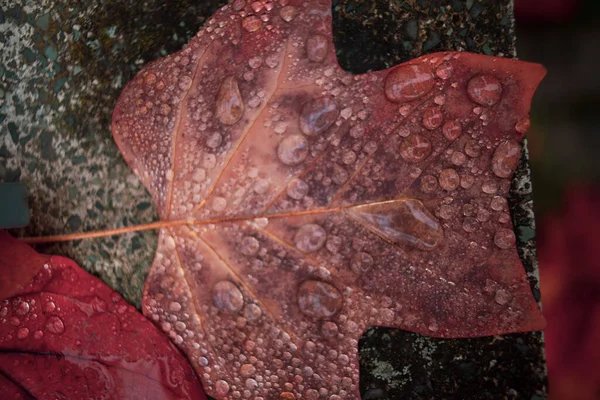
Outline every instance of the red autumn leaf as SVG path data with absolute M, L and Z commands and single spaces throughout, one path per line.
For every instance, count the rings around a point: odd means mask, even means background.
M 149 64 L 124 90 L 113 113 L 113 135 L 124 157 L 151 193 L 163 221 L 184 220 L 188 224 L 163 229 L 144 293 L 143 312 L 162 326 L 192 361 L 209 394 L 220 399 L 244 397 L 272 399 L 359 398 L 357 342 L 365 327 L 382 324 L 437 337 L 469 337 L 541 329 L 545 323 L 532 296 L 518 253 L 506 199 L 528 123 L 529 105 L 534 91 L 545 72 L 541 66 L 520 61 L 451 52 L 432 54 L 384 71 L 352 76 L 337 65 L 331 31 L 330 1 L 253 1 L 237 0 L 218 11 L 182 51 Z
M 79 268 L 72 260 L 62 257 L 41 255 L 27 245 L 0 231 L 0 349 L 0 399 L 194 399 L 206 399 L 198 379 L 184 357 L 158 329 L 106 285 Z

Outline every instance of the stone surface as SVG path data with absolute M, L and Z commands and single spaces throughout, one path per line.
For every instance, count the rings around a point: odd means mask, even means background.
M 109 128 L 113 103 L 124 85 L 144 63 L 178 49 L 195 33 L 200 25 L 223 1 L 149 0 L 145 2 L 52 0 L 34 2 L 7 0 L 0 8 L 0 182 L 23 181 L 30 187 L 32 223 L 25 229 L 14 232 L 22 236 L 86 231 L 145 223 L 157 218 L 149 196 L 123 161 L 111 137 Z M 479 398 L 486 399 L 509 398 L 540 399 L 545 397 L 545 374 L 541 333 L 514 334 L 501 337 L 462 340 L 436 340 L 401 331 L 373 328 L 364 335 L 361 344 L 361 384 L 364 399 Z M 515 57 L 512 9 L 509 0 L 418 0 L 398 1 L 368 0 L 340 0 L 333 3 L 335 33 L 338 56 L 342 67 L 356 73 L 387 67 L 425 53 L 448 49 Z M 156 233 L 151 231 L 99 239 L 43 246 L 38 249 L 73 258 L 139 307 L 142 286 L 156 246 Z M 531 280 L 534 294 L 539 300 L 534 240 L 535 233 L 528 166 L 525 152 L 512 187 L 510 203 L 520 245 L 519 251 Z

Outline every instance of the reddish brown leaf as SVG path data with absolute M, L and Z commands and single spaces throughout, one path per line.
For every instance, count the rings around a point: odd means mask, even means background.
M 189 225 L 163 230 L 144 294 L 144 313 L 159 323 L 188 355 L 210 394 L 218 398 L 359 398 L 357 342 L 365 327 L 383 324 L 437 337 L 468 337 L 540 329 L 545 323 L 532 297 L 517 251 L 506 198 L 528 124 L 528 109 L 534 91 L 545 72 L 541 66 L 518 61 L 461 53 L 436 53 L 387 70 L 352 77 L 337 65 L 331 31 L 330 1 L 247 2 L 237 0 L 221 9 L 182 51 L 148 65 L 125 89 L 113 113 L 113 134 L 125 158 L 149 190 L 162 220 L 189 219 Z
M 78 267 L 72 260 L 62 257 L 41 255 L 27 245 L 0 231 L 1 288 L 13 283 L 5 279 L 23 270 L 35 271 L 35 275 L 16 292 L 0 292 L 2 302 L 0 306 L 0 399 L 205 399 L 200 383 L 186 360 L 159 330 L 107 286 Z

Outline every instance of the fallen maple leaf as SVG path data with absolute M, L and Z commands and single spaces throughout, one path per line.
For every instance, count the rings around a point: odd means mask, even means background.
M 184 357 L 157 328 L 105 284 L 79 268 L 72 260 L 62 257 L 41 255 L 24 243 L 13 238 L 4 231 L 0 232 L 0 399 L 7 399 L 169 399 L 206 399 L 198 379 Z
M 155 259 L 144 290 L 143 312 L 161 326 L 188 355 L 209 394 L 217 398 L 296 399 L 359 399 L 357 342 L 365 327 L 382 324 L 436 337 L 469 337 L 541 329 L 545 324 L 532 295 L 518 255 L 506 197 L 520 154 L 520 143 L 529 125 L 528 110 L 534 91 L 545 72 L 542 66 L 512 60 L 453 52 L 432 54 L 384 71 L 352 76 L 338 66 L 332 39 L 330 1 L 236 1 L 220 9 L 182 51 L 149 64 L 124 90 L 113 113 L 113 135 L 124 157 L 151 193 L 162 221 L 185 220 L 190 223 L 162 229 Z

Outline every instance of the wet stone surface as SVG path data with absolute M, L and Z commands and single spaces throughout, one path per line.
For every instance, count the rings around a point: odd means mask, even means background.
M 75 0 L 35 2 L 8 0 L 0 5 L 0 182 L 22 181 L 30 187 L 32 222 L 26 229 L 13 232 L 18 235 L 43 235 L 103 229 L 144 223 L 157 219 L 151 199 L 122 158 L 109 132 L 113 104 L 123 87 L 145 63 L 177 50 L 196 33 L 200 24 L 225 2 L 188 0 L 132 2 L 90 0 L 83 3 Z M 360 342 L 361 370 L 361 390 L 364 399 L 446 399 L 450 398 L 489 399 L 506 398 L 541 399 L 546 397 L 542 338 L 540 333 L 513 334 L 501 337 L 460 340 L 436 340 L 397 330 L 370 328 Z M 515 56 L 512 12 L 509 0 L 453 0 L 365 1 L 333 0 L 333 19 L 338 57 L 341 67 L 355 73 L 384 68 L 429 52 L 444 50 L 461 50 L 492 55 Z M 150 231 L 101 239 L 42 246 L 38 250 L 68 256 L 99 277 L 139 307 L 143 283 L 155 252 L 157 233 Z M 530 278 L 534 295 L 539 300 L 534 240 L 535 234 L 528 164 L 523 151 L 508 201 L 515 224 L 519 252 Z M 223 117 L 226 121 L 236 119 L 236 110 L 226 108 Z M 305 191 L 301 182 L 288 189 L 293 193 Z

